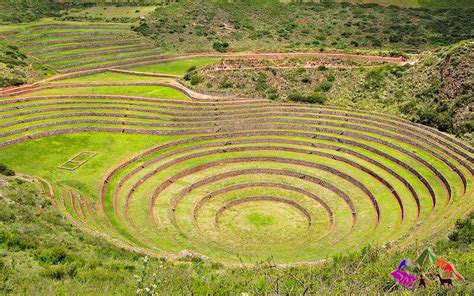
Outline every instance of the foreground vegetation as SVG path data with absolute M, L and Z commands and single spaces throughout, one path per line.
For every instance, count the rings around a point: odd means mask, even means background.
M 284 268 L 274 267 L 271 259 L 245 267 L 231 267 L 190 257 L 180 262 L 173 262 L 149 258 L 145 263 L 142 256 L 125 251 L 81 231 L 63 219 L 61 214 L 44 195 L 37 192 L 37 186 L 24 177 L 0 178 L 0 293 L 27 294 L 67 294 L 71 295 L 104 294 L 130 294 L 149 295 L 153 293 L 188 294 L 231 294 L 248 293 L 252 294 L 277 293 L 285 294 L 290 293 L 353 293 L 398 292 L 404 289 L 396 285 L 388 275 L 403 258 L 415 258 L 424 247 L 431 246 L 437 255 L 449 260 L 466 279 L 465 283 L 455 282 L 454 292 L 467 295 L 471 290 L 474 273 L 472 266 L 473 237 L 472 214 L 466 219 L 458 223 L 447 239 L 442 239 L 436 242 L 422 241 L 402 251 L 390 248 L 368 247 L 349 255 L 334 257 L 332 261 L 311 266 Z M 443 293 L 437 282 L 429 281 L 426 292 Z

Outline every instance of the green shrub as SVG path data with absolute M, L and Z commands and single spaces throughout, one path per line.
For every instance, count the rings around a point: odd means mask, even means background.
M 67 252 L 65 248 L 61 246 L 55 246 L 48 249 L 42 250 L 42 251 L 38 257 L 39 261 L 45 264 L 47 264 L 56 265 L 65 261 L 67 257 Z
M 195 85 L 198 84 L 203 81 L 203 77 L 198 74 L 194 74 L 191 78 L 190 81 L 191 85 Z
M 15 217 L 13 212 L 9 207 L 9 206 L 3 203 L 0 203 L 0 221 L 6 221 L 6 222 L 15 220 Z
M 232 88 L 233 87 L 233 83 L 227 80 L 225 80 L 221 82 L 219 86 L 220 88 L 224 88 L 224 89 L 228 88 Z
M 15 172 L 14 171 L 10 169 L 6 169 L 2 174 L 6 176 L 14 176 L 15 174 Z
M 311 93 L 307 95 L 302 94 L 298 93 L 292 93 L 287 96 L 288 101 L 289 100 L 299 102 L 311 103 L 318 104 L 322 104 L 326 102 L 327 98 L 317 93 Z
M 332 83 L 328 81 L 324 81 L 320 83 L 316 86 L 315 90 L 317 91 L 328 92 L 332 87 Z
M 278 89 L 274 87 L 271 87 L 267 89 L 266 92 L 268 99 L 273 100 L 277 100 L 279 97 Z
M 320 65 L 317 69 L 320 71 L 326 71 L 327 69 L 328 68 L 324 65 Z
M 216 51 L 221 52 L 225 52 L 227 51 L 229 47 L 229 43 L 224 41 L 215 41 L 213 44 L 213 49 Z
M 462 245 L 467 246 L 471 245 L 474 241 L 474 227 L 472 221 L 474 218 L 474 211 L 465 219 L 461 220 L 461 219 L 456 222 L 454 231 L 448 236 L 449 240 L 458 247 Z
M 265 91 L 269 87 L 267 83 L 267 77 L 265 73 L 260 73 L 262 72 L 258 73 L 258 76 L 256 80 L 255 90 L 258 91 Z
M 185 75 L 183 77 L 184 80 L 189 81 L 193 78 L 192 77 L 197 73 L 192 71 L 190 72 L 185 73 Z
M 7 167 L 6 165 L 2 164 L 0 164 L 0 174 L 7 176 L 14 176 L 15 174 L 15 172 Z

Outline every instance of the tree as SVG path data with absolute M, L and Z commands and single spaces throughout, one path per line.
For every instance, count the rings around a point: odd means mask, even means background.
M 227 51 L 229 47 L 229 43 L 225 41 L 222 41 L 218 40 L 213 43 L 213 49 L 219 52 L 225 52 Z

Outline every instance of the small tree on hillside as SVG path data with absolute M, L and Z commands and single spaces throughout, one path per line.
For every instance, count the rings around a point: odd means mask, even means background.
M 225 41 L 222 41 L 218 40 L 213 43 L 213 49 L 219 52 L 225 52 L 227 51 L 229 47 L 229 43 Z

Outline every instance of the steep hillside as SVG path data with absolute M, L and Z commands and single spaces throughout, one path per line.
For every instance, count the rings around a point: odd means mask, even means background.
M 69 4 L 56 3 L 51 1 L 31 0 L 24 0 L 20 1 L 14 0 L 0 0 L 0 23 L 14 23 L 29 22 L 37 20 L 43 17 L 59 16 L 61 10 L 67 8 Z
M 312 2 L 284 3 L 275 0 L 267 1 L 180 1 L 159 8 L 135 29 L 157 40 L 157 44 L 171 51 L 194 51 L 227 50 L 219 46 L 220 42 L 229 44 L 228 50 L 271 50 L 283 51 L 327 48 L 346 49 L 399 50 L 416 52 L 437 46 L 450 44 L 473 37 L 474 9 L 425 9 L 405 8 L 372 4 L 357 4 L 328 2 L 316 3 Z
M 229 92 L 252 97 L 266 97 L 274 100 L 291 98 L 296 94 L 304 95 L 316 94 L 329 104 L 360 109 L 391 113 L 407 118 L 415 122 L 422 123 L 472 140 L 473 124 L 473 55 L 474 45 L 466 40 L 453 46 L 423 53 L 414 65 L 392 66 L 388 65 L 378 66 L 349 62 L 342 63 L 338 60 L 276 60 L 271 63 L 263 61 L 236 61 L 234 65 L 228 65 L 219 67 L 213 66 L 198 69 L 199 80 L 195 79 L 197 83 L 193 86 L 206 90 Z M 293 68 L 284 67 L 291 64 Z M 192 73 L 187 75 L 191 78 Z
M 474 42 L 463 42 L 452 47 L 443 49 L 428 53 L 422 56 L 417 64 L 411 68 L 407 72 L 400 80 L 400 84 L 404 91 L 405 103 L 400 109 L 401 113 L 408 115 L 413 121 L 436 127 L 441 130 L 461 135 L 470 133 L 474 132 L 474 70 Z
M 339 0 L 339 2 L 343 2 L 343 1 L 347 2 L 358 3 L 376 3 L 382 5 L 395 5 L 403 7 L 417 7 L 438 8 L 455 8 L 472 7 L 474 6 L 474 2 L 470 0 L 349 0 L 351 1 L 343 0 Z
M 17 47 L 0 40 L 0 87 L 4 87 L 14 85 L 19 85 L 32 82 L 39 79 L 45 75 L 49 71 L 46 67 L 37 61 L 23 54 Z

